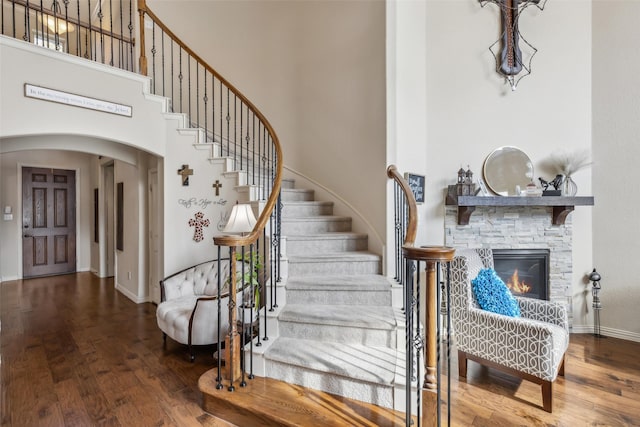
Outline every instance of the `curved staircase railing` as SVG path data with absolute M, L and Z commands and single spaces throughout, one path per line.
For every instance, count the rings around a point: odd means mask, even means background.
M 398 171 L 395 165 L 390 165 L 387 169 L 387 176 L 395 182 L 394 186 L 396 265 L 396 280 L 403 285 L 403 308 L 405 313 L 406 365 L 406 414 L 411 414 L 411 385 L 415 380 L 418 390 L 416 394 L 417 426 L 440 426 L 442 421 L 441 408 L 445 407 L 447 426 L 451 425 L 450 410 L 450 326 L 448 310 L 449 280 L 450 274 L 449 263 L 453 258 L 455 249 L 442 246 L 415 246 L 418 216 L 417 204 L 413 192 L 408 183 Z M 442 350 L 441 345 L 442 328 L 440 314 L 442 310 L 445 315 L 446 335 L 444 339 L 446 350 L 446 359 L 441 357 Z M 441 361 L 444 361 L 447 377 L 446 391 L 447 395 L 446 404 L 443 404 L 441 375 L 442 371 Z M 424 321 L 421 327 L 421 292 L 424 288 L 425 293 Z M 420 273 L 421 262 L 425 262 L 426 282 L 422 285 Z M 421 372 L 421 357 L 424 357 L 425 374 L 423 379 Z M 446 268 L 445 280 L 442 279 L 442 267 Z M 406 416 L 407 427 L 411 425 L 410 416 Z
M 232 161 L 235 169 L 245 172 L 248 186 L 259 200 L 260 214 L 252 231 L 246 235 L 238 236 L 227 235 L 215 237 L 214 242 L 218 247 L 218 260 L 222 257 L 221 248 L 226 247 L 229 251 L 231 283 L 246 279 L 245 267 L 252 271 L 256 268 L 253 254 L 258 253 L 262 258 L 262 264 L 268 265 L 270 293 L 270 310 L 277 306 L 274 289 L 275 282 L 280 280 L 279 260 L 280 204 L 280 192 L 282 177 L 282 149 L 278 138 L 270 123 L 251 101 L 177 37 L 148 7 L 144 0 L 138 0 L 140 36 L 140 72 L 152 78 L 152 92 L 170 98 L 172 112 L 185 114 L 188 118 L 190 127 L 202 129 L 203 142 L 212 144 L 215 153 Z M 249 378 L 253 377 L 253 335 L 245 338 L 244 316 L 238 323 L 238 304 L 235 286 L 230 286 L 229 309 L 229 332 L 225 338 L 225 364 L 224 379 L 228 381 L 228 389 L 233 391 L 238 380 L 241 386 L 246 385 L 247 368 Z M 218 356 L 218 367 L 217 388 L 223 388 L 222 358 Z M 260 334 L 265 333 L 264 340 L 268 339 L 265 319 L 262 329 L 258 310 L 258 341 L 256 345 L 260 345 Z M 250 343 L 249 357 L 241 364 L 241 352 L 245 351 L 245 339 Z M 247 246 L 251 255 L 249 265 L 245 266 Z M 255 301 L 255 288 L 251 286 L 251 301 Z M 235 264 L 241 260 L 240 278 Z

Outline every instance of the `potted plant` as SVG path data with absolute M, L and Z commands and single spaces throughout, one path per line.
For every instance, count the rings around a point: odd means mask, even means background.
M 236 253 L 236 261 L 244 263 L 244 274 L 240 274 L 237 280 L 242 281 L 243 297 L 243 301 L 239 308 L 241 319 L 244 323 L 251 323 L 256 320 L 260 306 L 260 283 L 258 279 L 259 272 L 262 268 L 261 259 L 257 252 L 251 251 L 252 252 Z

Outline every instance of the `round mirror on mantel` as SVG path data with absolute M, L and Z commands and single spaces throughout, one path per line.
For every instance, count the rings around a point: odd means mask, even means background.
M 495 150 L 485 159 L 483 167 L 483 173 L 484 179 L 489 189 L 498 195 L 505 196 L 519 196 L 518 190 L 524 191 L 534 176 L 533 165 L 527 154 L 518 148 L 510 146 L 505 146 Z

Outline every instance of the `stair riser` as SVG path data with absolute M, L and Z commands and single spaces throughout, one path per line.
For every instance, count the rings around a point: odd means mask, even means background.
M 319 275 L 336 275 L 341 274 L 346 275 L 369 274 L 380 274 L 381 269 L 379 261 L 336 261 L 328 263 L 324 263 L 314 262 L 310 263 L 292 262 L 290 260 L 288 267 L 288 274 L 292 277 L 298 276 Z
M 333 205 L 328 203 L 324 203 L 320 204 L 316 203 L 302 204 L 290 204 L 284 203 L 282 211 L 282 218 L 289 218 L 313 216 L 329 215 L 333 215 Z
M 364 345 L 369 346 L 380 346 L 395 347 L 396 330 L 379 330 L 356 327 L 329 325 L 319 325 L 284 321 L 280 320 L 279 331 L 280 336 L 284 337 L 315 340 Z
M 277 379 L 293 384 L 303 385 L 307 387 L 350 398 L 388 408 L 393 408 L 393 388 L 390 386 L 383 386 L 340 376 L 333 374 L 327 374 L 297 366 L 266 359 L 265 367 L 269 377 Z
M 388 291 L 382 291 L 378 292 L 374 291 L 320 290 L 308 290 L 310 289 L 300 290 L 287 290 L 287 302 L 291 304 L 335 305 L 356 305 L 379 306 L 387 306 L 391 304 L 391 293 Z
M 287 236 L 295 236 L 329 232 L 345 232 L 351 230 L 351 218 L 340 219 L 330 218 L 320 220 L 316 219 L 307 221 L 301 220 L 295 220 L 283 218 L 282 223 L 282 235 Z
M 313 190 L 292 190 L 282 189 L 281 195 L 283 202 L 292 201 L 296 202 L 297 201 L 313 201 L 315 196 Z
M 287 239 L 287 254 L 292 255 L 300 254 L 298 255 L 317 253 L 330 253 L 348 251 L 363 251 L 368 249 L 368 240 L 365 236 L 361 238 L 327 239 L 316 238 L 302 239 Z

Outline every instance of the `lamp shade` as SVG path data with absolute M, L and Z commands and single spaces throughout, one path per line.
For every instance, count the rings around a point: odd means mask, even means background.
M 235 204 L 233 207 L 227 223 L 223 231 L 226 233 L 247 233 L 252 231 L 256 223 L 256 220 L 250 205 L 246 204 Z

